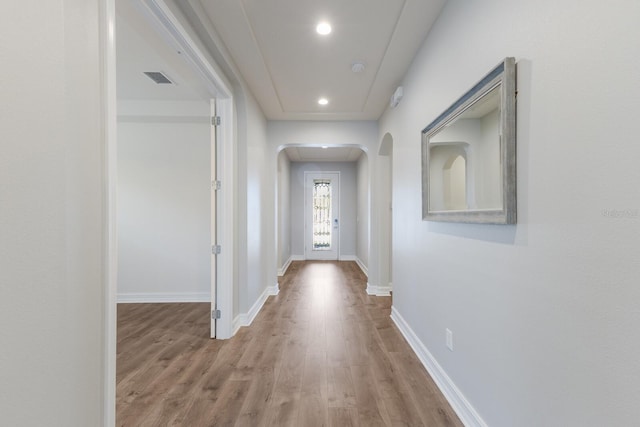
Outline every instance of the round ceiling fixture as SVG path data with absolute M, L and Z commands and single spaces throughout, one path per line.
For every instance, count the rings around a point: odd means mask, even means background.
M 360 62 L 354 62 L 351 68 L 352 72 L 356 73 L 360 73 L 364 71 L 365 70 L 365 66 L 364 63 Z
M 318 104 L 323 105 L 323 106 L 328 104 L 329 102 L 327 98 L 326 98 L 323 97 L 318 99 Z
M 327 35 L 331 33 L 332 29 L 331 25 L 329 23 L 325 22 L 320 22 L 316 27 L 316 32 L 321 35 Z

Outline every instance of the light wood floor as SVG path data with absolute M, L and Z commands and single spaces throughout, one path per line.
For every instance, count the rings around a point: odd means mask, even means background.
M 294 262 L 280 282 L 280 294 L 269 299 L 250 327 L 244 328 L 231 340 L 209 340 L 209 304 L 123 304 L 118 306 L 117 388 L 117 426 L 124 426 L 334 426 L 460 426 L 460 422 L 389 317 L 392 298 L 366 296 L 366 278 L 354 262 Z

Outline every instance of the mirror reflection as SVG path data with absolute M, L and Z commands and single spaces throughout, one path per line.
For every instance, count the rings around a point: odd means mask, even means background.
M 502 191 L 500 132 L 500 111 L 501 85 L 498 84 L 458 116 L 446 124 L 428 139 L 429 155 L 429 211 L 497 210 L 503 208 Z

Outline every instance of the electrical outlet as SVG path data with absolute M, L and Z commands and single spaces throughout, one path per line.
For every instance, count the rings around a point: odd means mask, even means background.
M 446 344 L 447 348 L 451 351 L 453 351 L 453 335 L 451 330 L 447 328 L 446 331 Z

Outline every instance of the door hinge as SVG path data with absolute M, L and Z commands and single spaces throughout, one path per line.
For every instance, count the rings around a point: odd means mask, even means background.
M 216 254 L 216 255 L 221 253 L 221 246 L 219 245 L 212 245 L 212 254 Z
M 221 318 L 221 311 L 216 309 L 217 310 L 212 310 L 212 319 L 214 319 L 216 320 Z
M 213 116 L 211 119 L 211 124 L 214 126 L 220 126 L 221 124 L 221 120 L 220 116 Z
M 213 181 L 212 182 L 212 189 L 215 190 L 220 190 L 221 188 L 221 181 L 217 180 Z

